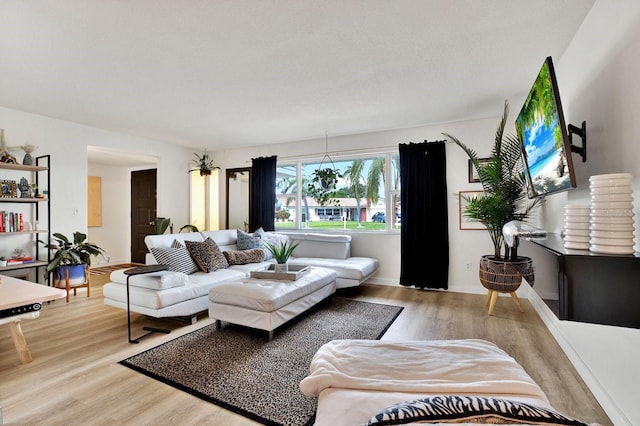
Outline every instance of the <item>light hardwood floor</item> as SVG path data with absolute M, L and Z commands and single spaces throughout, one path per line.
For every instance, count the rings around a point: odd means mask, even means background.
M 152 334 L 136 345 L 128 343 L 125 311 L 103 305 L 102 285 L 109 275 L 92 277 L 91 298 L 80 292 L 67 304 L 63 299 L 44 306 L 39 319 L 22 322 L 22 327 L 33 357 L 33 363 L 21 364 L 12 342 L 8 326 L 0 326 L 0 399 L 5 425 L 204 425 L 247 425 L 255 423 L 245 418 L 119 365 L 118 361 L 186 333 L 211 323 L 205 312 L 194 326 L 171 320 L 157 320 L 136 314 L 132 314 L 134 338 L 142 333 L 142 326 L 157 326 L 173 330 L 169 335 Z M 611 425 L 610 421 L 526 299 L 522 301 L 525 313 L 521 314 L 509 298 L 499 298 L 493 317 L 487 316 L 484 296 L 440 291 L 423 291 L 410 288 L 369 285 L 363 285 L 358 288 L 339 291 L 342 296 L 375 302 L 404 306 L 404 310 L 384 336 L 383 340 L 478 338 L 493 341 L 517 360 L 543 389 L 557 410 L 585 421 Z

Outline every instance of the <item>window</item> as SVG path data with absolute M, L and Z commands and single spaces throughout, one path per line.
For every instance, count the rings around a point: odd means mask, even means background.
M 275 228 L 280 229 L 292 229 L 372 231 L 397 230 L 400 226 L 400 198 L 399 155 L 390 153 L 376 156 L 349 158 L 341 158 L 337 161 L 309 162 L 301 161 L 294 163 L 279 162 L 276 171 L 276 185 Z M 316 169 L 323 169 L 328 167 L 338 170 L 342 177 L 338 179 L 335 195 L 324 205 L 312 197 L 308 191 L 308 186 Z M 390 216 L 394 220 L 386 220 Z

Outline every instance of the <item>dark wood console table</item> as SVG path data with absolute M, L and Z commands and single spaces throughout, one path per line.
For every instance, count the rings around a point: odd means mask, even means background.
M 572 250 L 564 248 L 564 241 L 560 235 L 549 233 L 546 239 L 528 241 L 545 249 L 558 257 L 558 265 L 559 319 L 618 326 L 640 328 L 640 253 L 629 255 L 613 255 L 594 253 L 587 250 Z

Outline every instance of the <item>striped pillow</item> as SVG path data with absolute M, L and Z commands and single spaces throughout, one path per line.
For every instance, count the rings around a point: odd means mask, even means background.
M 163 265 L 167 265 L 171 271 L 180 272 L 186 274 L 190 274 L 198 271 L 199 270 L 198 266 L 191 257 L 186 247 L 176 248 L 164 248 L 154 247 L 150 249 L 157 262 Z

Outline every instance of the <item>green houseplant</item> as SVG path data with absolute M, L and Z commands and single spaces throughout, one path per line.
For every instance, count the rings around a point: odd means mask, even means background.
M 59 277 L 64 276 L 60 271 L 66 267 L 81 266 L 83 269 L 85 265 L 91 266 L 91 256 L 101 256 L 109 262 L 109 258 L 105 250 L 94 244 L 87 241 L 87 235 L 80 232 L 74 232 L 72 240 L 63 234 L 59 233 L 54 233 L 52 239 L 55 241 L 48 244 L 41 242 L 54 253 L 46 268 L 47 276 L 53 272 L 55 277 L 57 273 Z
M 169 227 L 171 233 L 173 233 L 173 225 L 170 218 L 161 217 L 157 217 L 150 223 L 154 228 L 154 234 L 159 235 L 164 234 Z
M 523 310 L 514 291 L 520 286 L 523 276 L 532 286 L 534 277 L 532 262 L 530 258 L 517 255 L 517 247 L 509 247 L 504 241 L 503 226 L 513 220 L 526 222 L 535 208 L 543 202 L 543 198 L 528 199 L 526 193 L 526 181 L 524 175 L 522 157 L 522 141 L 516 136 L 504 134 L 509 112 L 508 102 L 505 100 L 502 118 L 497 128 L 490 157 L 484 160 L 481 166 L 477 153 L 455 137 L 444 132 L 444 135 L 459 146 L 468 156 L 476 170 L 483 186 L 483 192 L 474 197 L 465 197 L 467 204 L 462 213 L 470 219 L 482 223 L 489 233 L 494 247 L 494 254 L 481 256 L 479 277 L 483 286 L 488 289 L 491 300 L 489 312 L 491 315 L 499 292 L 509 292 L 520 310 Z
M 281 272 L 287 270 L 286 266 L 288 260 L 295 249 L 301 242 L 285 241 L 281 242 L 278 245 L 264 241 L 268 249 L 273 255 L 274 259 L 278 265 L 283 265 L 282 267 L 276 268 L 276 272 Z
M 307 185 L 307 192 L 320 206 L 324 206 L 328 204 L 339 206 L 339 201 L 334 199 L 337 192 L 338 179 L 343 177 L 339 170 L 334 168 L 328 167 L 323 168 L 321 167 L 314 170 Z
M 517 252 L 505 244 L 502 229 L 505 224 L 513 220 L 526 221 L 533 211 L 537 207 L 543 202 L 543 198 L 528 199 L 526 192 L 526 181 L 524 175 L 522 157 L 522 143 L 517 136 L 505 134 L 505 128 L 509 113 L 508 101 L 505 101 L 503 115 L 496 131 L 491 154 L 488 159 L 484 159 L 481 166 L 477 153 L 455 137 L 444 132 L 444 135 L 459 146 L 466 153 L 476 170 L 483 186 L 483 192 L 477 196 L 464 198 L 467 203 L 462 213 L 470 219 L 482 223 L 487 229 L 493 242 L 495 259 L 513 259 L 517 256 Z

